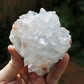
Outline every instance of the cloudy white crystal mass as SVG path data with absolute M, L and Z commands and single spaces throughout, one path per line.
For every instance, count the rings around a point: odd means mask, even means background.
M 12 29 L 9 37 L 14 46 L 16 50 L 21 56 L 22 57 L 24 58 L 24 62 L 25 66 L 28 65 L 29 72 L 35 72 L 39 75 L 41 75 L 41 76 L 50 71 L 51 67 L 57 62 L 61 59 L 62 59 L 64 55 L 68 48 L 69 50 L 70 46 L 70 42 L 71 36 L 69 35 L 69 31 L 63 28 L 61 28 L 60 21 L 59 22 L 59 17 L 57 16 L 55 11 L 48 11 L 48 12 L 42 8 L 41 9 L 39 13 L 38 13 L 31 11 L 30 11 L 26 14 L 24 14 L 21 16 L 14 22 L 13 27 Z

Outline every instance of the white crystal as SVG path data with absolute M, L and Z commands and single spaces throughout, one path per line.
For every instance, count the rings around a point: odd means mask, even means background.
M 26 14 L 23 15 L 18 18 L 20 19 L 17 19 L 13 25 L 13 27 L 12 29 L 9 37 L 15 48 L 22 57 L 24 58 L 24 62 L 25 66 L 28 65 L 29 71 L 29 72 L 33 72 L 33 71 L 37 73 L 39 75 L 43 75 L 48 72 L 49 72 L 51 67 L 57 62 L 61 59 L 62 59 L 64 55 L 68 48 L 69 50 L 70 46 L 70 40 L 71 36 L 69 35 L 69 31 L 63 28 L 62 29 L 59 21 L 59 17 L 57 16 L 55 11 L 50 11 L 46 12 L 46 10 L 42 8 L 41 9 L 39 13 L 38 13 L 31 11 L 30 11 Z

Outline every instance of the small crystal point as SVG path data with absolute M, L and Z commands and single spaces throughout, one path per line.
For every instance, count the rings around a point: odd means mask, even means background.
M 43 8 L 41 8 L 40 11 L 40 13 L 45 13 L 47 11 Z

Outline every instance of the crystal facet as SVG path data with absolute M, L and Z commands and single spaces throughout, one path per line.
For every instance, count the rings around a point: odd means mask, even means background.
M 11 42 L 12 42 L 16 50 L 21 56 L 22 57 L 24 58 L 24 64 L 25 66 L 28 65 L 28 68 L 29 72 L 35 72 L 39 75 L 41 75 L 41 76 L 50 71 L 51 67 L 57 62 L 61 59 L 62 59 L 64 55 L 68 48 L 69 50 L 70 46 L 70 40 L 71 36 L 69 35 L 69 31 L 63 28 L 61 28 L 60 21 L 59 22 L 59 17 L 57 16 L 55 11 L 48 11 L 48 13 L 45 9 L 41 8 L 40 12 L 38 13 L 31 11 L 28 12 L 28 13 L 21 16 L 14 22 L 11 32 L 9 37 Z

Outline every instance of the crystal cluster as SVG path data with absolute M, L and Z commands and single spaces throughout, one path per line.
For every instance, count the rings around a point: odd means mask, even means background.
M 39 75 L 41 75 L 41 76 L 50 71 L 51 67 L 57 62 L 62 59 L 64 55 L 68 48 L 69 50 L 70 46 L 70 40 L 71 36 L 69 35 L 69 31 L 63 28 L 61 28 L 60 21 L 59 22 L 59 17 L 57 16 L 55 11 L 48 11 L 48 13 L 45 9 L 41 8 L 40 12 L 38 13 L 31 11 L 30 11 L 26 14 L 24 14 L 17 19 L 14 23 L 9 37 L 14 46 L 16 50 L 21 56 L 22 57 L 24 58 L 24 62 L 25 66 L 28 65 L 28 68 L 29 72 L 35 72 Z

